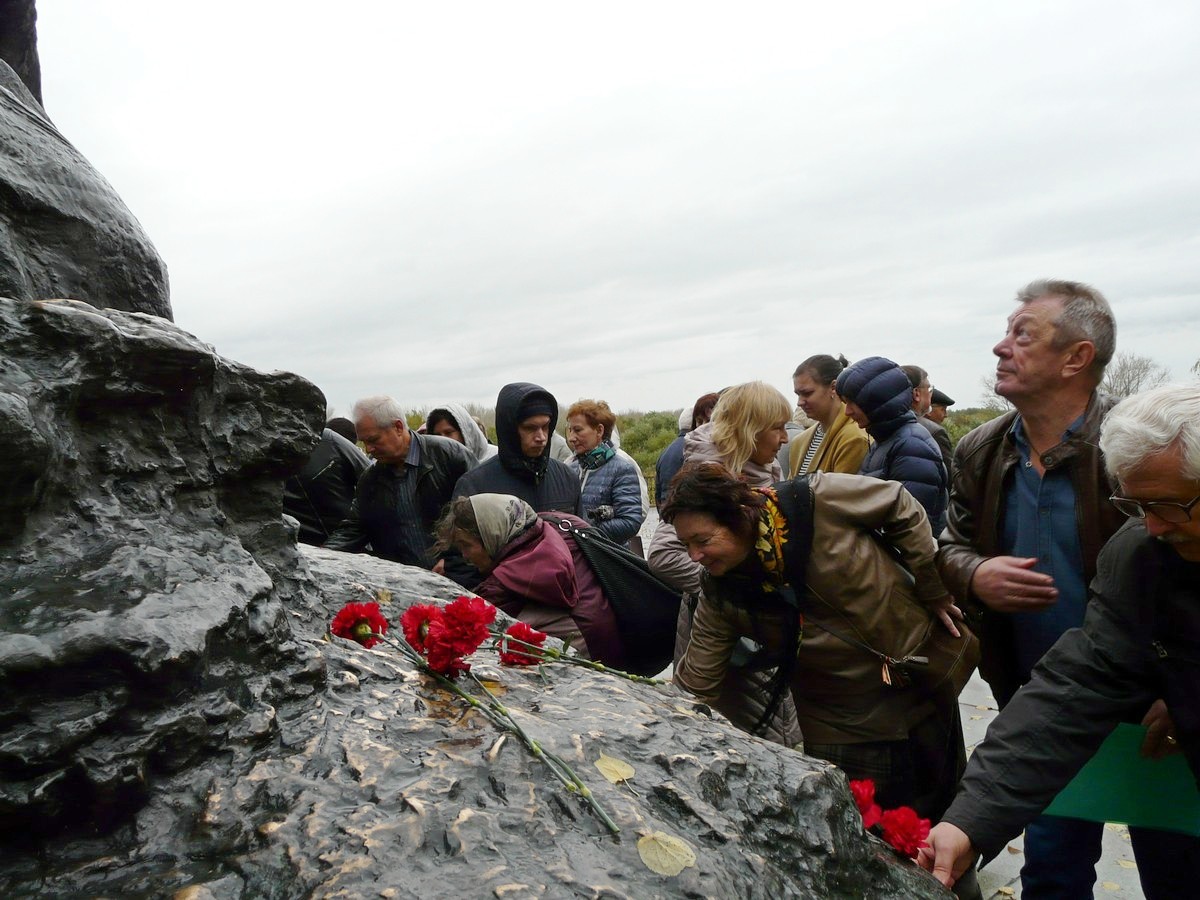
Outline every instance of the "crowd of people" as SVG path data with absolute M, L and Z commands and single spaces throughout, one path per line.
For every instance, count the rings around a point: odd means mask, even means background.
M 1145 755 L 1181 753 L 1200 780 L 1200 386 L 1167 386 L 1115 403 L 1098 390 L 1117 338 L 1112 309 L 1097 289 L 1074 281 L 1035 281 L 1021 290 L 996 347 L 996 390 L 1013 408 L 951 444 L 943 421 L 953 400 L 932 386 L 926 369 L 880 357 L 809 356 L 792 373 L 797 405 L 761 381 L 705 392 L 679 418 L 679 434 L 656 462 L 653 499 L 661 519 L 644 554 L 650 570 L 682 595 L 674 652 L 674 682 L 745 730 L 836 764 L 852 779 L 872 778 L 883 806 L 906 805 L 937 823 L 918 860 L 961 897 L 980 896 L 972 862 L 989 857 L 1024 828 L 1023 897 L 1091 897 L 1103 824 L 1040 814 L 1120 721 L 1146 725 Z M 449 402 L 432 410 L 420 430 L 411 430 L 397 401 L 379 395 L 356 402 L 350 421 L 330 422 L 306 467 L 286 484 L 285 510 L 299 521 L 301 541 L 434 569 L 590 657 L 620 668 L 624 657 L 620 625 L 575 536 L 581 528 L 642 554 L 638 536 L 651 502 L 641 468 L 620 449 L 615 416 L 606 401 L 582 399 L 568 407 L 562 439 L 557 398 L 538 384 L 512 383 L 498 392 L 494 444 L 463 406 Z M 1172 832 L 1130 828 L 1142 886 L 1149 898 L 1190 896 L 1200 874 L 1200 838 Z M 977 661 L 1002 711 L 967 763 L 956 696 Z

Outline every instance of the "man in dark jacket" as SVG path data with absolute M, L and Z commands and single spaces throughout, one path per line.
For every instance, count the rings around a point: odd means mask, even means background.
M 952 476 L 952 448 L 949 433 L 943 426 L 929 418 L 932 405 L 933 388 L 930 383 L 927 371 L 921 367 L 913 365 L 905 365 L 900 367 L 909 380 L 912 390 L 912 409 L 919 425 L 922 425 L 934 440 L 941 452 L 949 481 Z
M 557 422 L 558 406 L 556 399 L 542 387 L 528 383 L 513 383 L 504 386 L 499 393 L 496 408 L 497 455 L 481 464 L 458 482 L 453 496 L 472 496 L 483 493 L 508 494 L 524 500 L 537 512 L 564 512 L 579 515 L 580 488 L 579 479 L 566 465 L 551 456 L 550 440 Z M 447 555 L 445 569 L 446 575 L 468 588 L 478 584 L 481 577 L 477 570 L 456 555 Z
M 1123 401 L 1111 411 L 1102 426 L 1100 443 L 1109 473 L 1121 483 L 1114 505 L 1133 518 L 1104 546 L 1082 628 L 1066 632 L 1036 667 L 1031 681 L 1017 693 L 989 729 L 986 740 L 975 750 L 955 801 L 930 836 L 930 849 L 922 851 L 921 862 L 948 885 L 965 870 L 978 851 L 990 858 L 1037 815 L 1074 776 L 1119 722 L 1143 720 L 1148 729 L 1142 752 L 1152 757 L 1182 749 L 1200 786 L 1200 387 L 1162 387 Z M 1143 890 L 1149 900 L 1194 896 L 1200 879 L 1200 840 L 1192 836 L 1130 828 Z M 1162 702 L 1172 718 L 1142 714 Z
M 1003 339 L 992 349 L 998 361 L 996 391 L 1016 408 L 962 437 L 956 448 L 947 528 L 941 536 L 938 563 L 944 583 L 965 610 L 981 641 L 981 672 L 1002 709 L 1029 676 L 1035 664 L 1065 631 L 1081 625 L 1100 548 L 1125 520 L 1107 499 L 1112 490 L 1097 444 L 1101 421 L 1112 402 L 1096 392 L 1115 347 L 1115 323 L 1108 303 L 1096 289 L 1071 281 L 1036 281 L 1020 291 Z M 1026 829 L 1023 896 L 1090 896 L 1101 849 L 1101 825 L 1056 817 L 1041 817 Z
M 303 469 L 284 483 L 283 511 L 299 521 L 299 538 L 301 542 L 319 546 L 327 540 L 349 513 L 359 478 L 370 465 L 370 461 L 356 445 L 326 426 L 317 446 L 310 455 Z
M 476 461 L 463 444 L 439 436 L 415 434 L 408 429 L 401 406 L 392 398 L 380 396 L 361 400 L 353 406 L 356 434 L 376 463 L 359 480 L 349 514 L 325 544 L 328 549 L 358 552 L 370 545 L 373 554 L 390 560 L 427 568 L 433 565 L 434 526 L 462 476 L 474 467 Z

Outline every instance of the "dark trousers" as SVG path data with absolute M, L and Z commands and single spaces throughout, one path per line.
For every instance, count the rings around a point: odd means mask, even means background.
M 1103 831 L 1102 823 L 1052 816 L 1041 816 L 1028 826 L 1025 833 L 1026 862 L 1021 871 L 1023 900 L 1091 900 L 1096 879 L 1095 866 L 1101 855 Z M 1171 900 L 1198 895 L 1200 882 L 1200 838 L 1172 832 L 1132 827 L 1129 831 L 1143 892 L 1147 900 Z

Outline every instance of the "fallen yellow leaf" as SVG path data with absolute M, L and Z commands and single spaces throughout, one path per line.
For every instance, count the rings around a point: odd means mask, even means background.
M 981 720 L 983 716 L 977 715 L 971 715 L 969 720 Z
M 1118 861 L 1118 865 L 1123 868 L 1130 869 L 1136 869 L 1137 867 L 1136 862 L 1131 860 L 1121 859 Z
M 1121 890 L 1120 885 L 1114 882 L 1106 881 L 1101 884 L 1102 888 L 1107 891 L 1113 891 L 1113 892 Z
M 630 764 L 620 759 L 608 756 L 601 752 L 599 758 L 593 763 L 603 776 L 612 784 L 617 784 L 630 779 L 634 776 L 635 770 Z
M 1021 849 L 1008 844 L 1007 851 L 1011 854 L 1018 854 L 1023 853 Z
M 997 889 L 997 893 L 1001 894 L 1005 896 L 1015 896 L 1015 889 L 1010 887 L 1004 886 Z
M 640 857 L 647 868 L 661 875 L 676 876 L 685 868 L 695 866 L 696 857 L 689 845 L 675 836 L 657 830 L 639 838 L 637 845 Z

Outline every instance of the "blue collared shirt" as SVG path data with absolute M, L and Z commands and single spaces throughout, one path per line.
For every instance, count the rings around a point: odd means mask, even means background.
M 1047 609 L 1011 614 L 1018 665 L 1023 678 L 1066 630 L 1082 625 L 1087 599 L 1087 589 L 1076 515 L 1076 499 L 1068 465 L 1048 470 L 1040 477 L 1032 462 L 1032 449 L 1024 433 L 1022 419 L 1018 414 L 1010 430 L 1021 458 L 1006 492 L 1003 531 L 1003 548 L 1006 555 L 1037 558 L 1034 570 L 1051 576 L 1058 591 L 1057 601 Z M 1083 425 L 1082 414 L 1062 435 L 1063 442 Z

